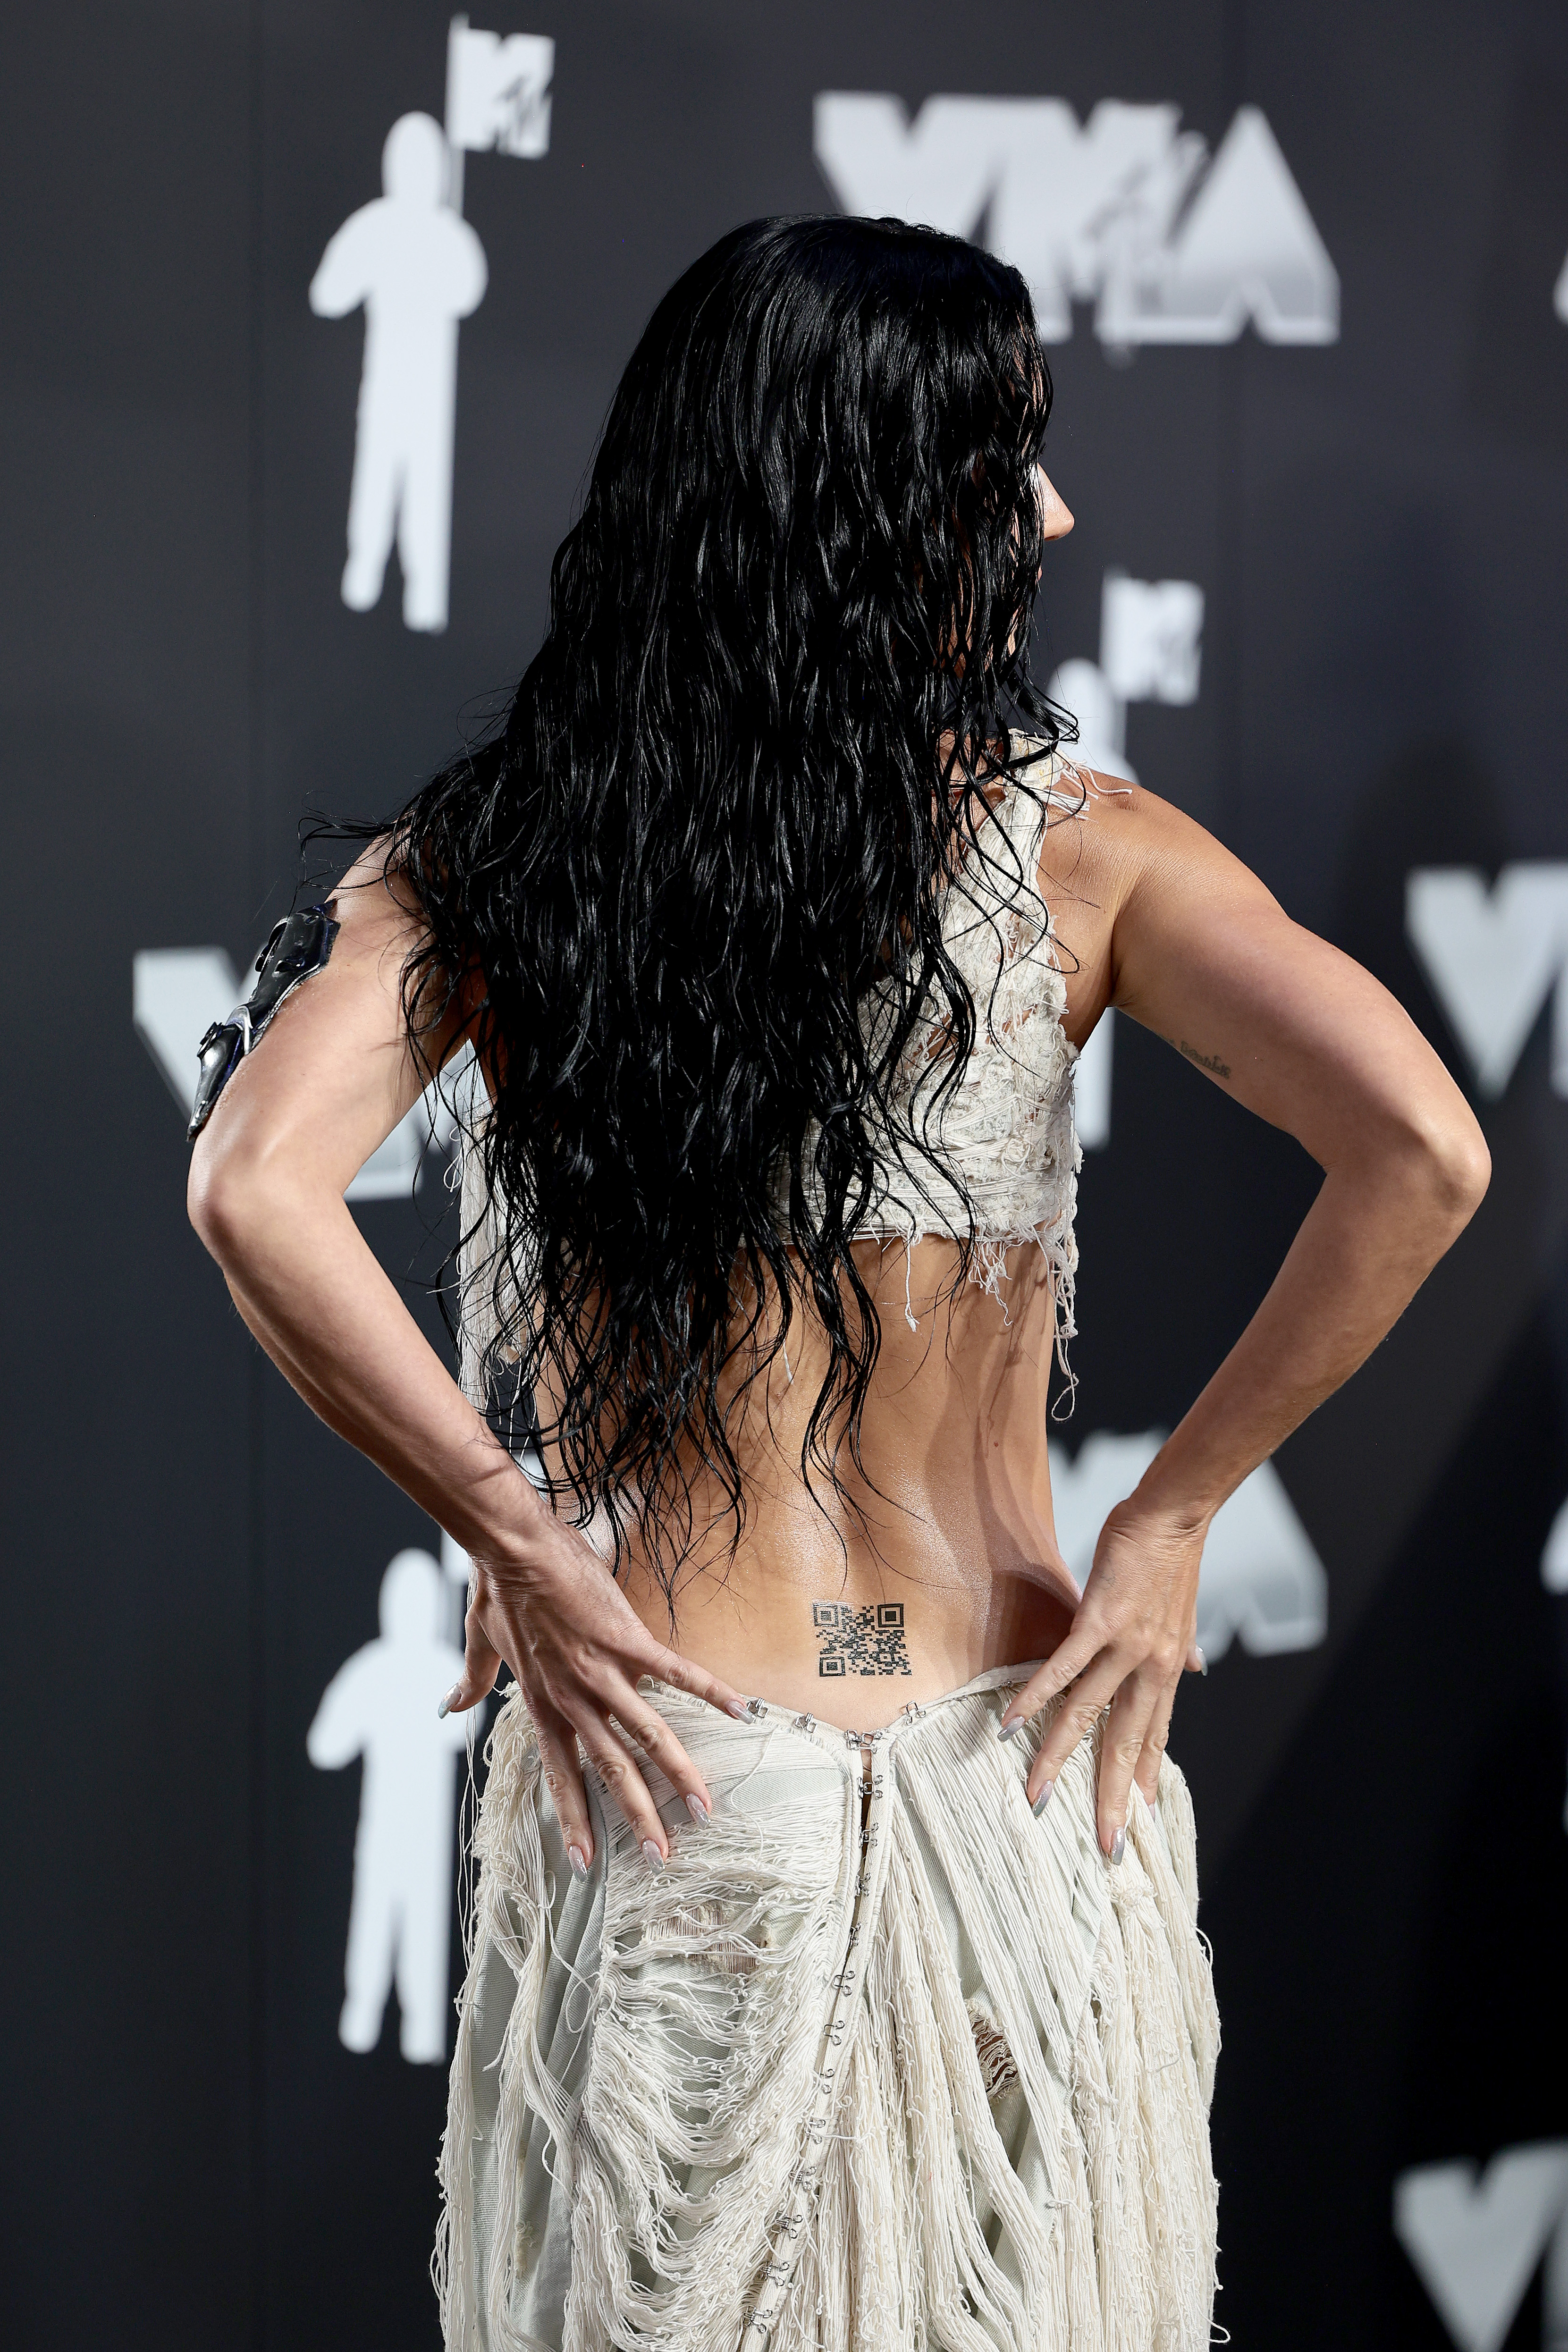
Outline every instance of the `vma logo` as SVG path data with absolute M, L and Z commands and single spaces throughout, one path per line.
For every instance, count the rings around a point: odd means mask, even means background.
M 1304 1650 L 1321 1644 L 1327 1633 L 1329 1591 L 1327 1573 L 1272 1462 L 1268 1460 L 1247 1478 L 1215 1517 L 1204 1551 L 1197 1603 L 1196 1638 L 1210 1664 L 1226 1653 L 1235 1639 L 1252 1655 L 1264 1656 Z M 1051 1481 L 1058 1541 L 1068 1569 L 1081 1585 L 1089 1574 L 1099 1534 L 1110 1509 L 1131 1494 L 1163 1443 L 1165 1432 L 1154 1430 L 1129 1434 L 1100 1431 L 1087 1435 L 1075 1458 L 1052 1445 Z
M 847 212 L 893 215 L 982 241 L 1029 280 L 1042 341 L 1070 338 L 1073 301 L 1095 304 L 1095 332 L 1109 348 L 1229 342 L 1251 321 L 1264 341 L 1323 344 L 1339 337 L 1339 278 L 1266 118 L 1256 107 L 1240 108 L 1213 159 L 1201 134 L 1179 131 L 1180 108 L 1101 100 L 1082 126 L 1063 100 L 931 96 L 911 122 L 897 97 L 826 91 L 815 100 L 815 157 Z
M 132 963 L 132 1020 L 137 1031 L 187 1121 L 195 1106 L 198 1041 L 211 1023 L 224 1021 L 246 992 L 247 982 L 237 981 L 227 954 L 219 948 L 138 950 Z M 478 1072 L 470 1057 L 453 1062 L 354 1177 L 344 1196 L 353 1201 L 409 1198 L 429 1154 L 443 1162 L 462 1122 L 471 1115 L 471 1088 Z
M 1472 868 L 1415 869 L 1406 877 L 1405 924 L 1407 936 L 1435 996 L 1474 1069 L 1478 1089 L 1483 1098 L 1501 1097 L 1549 995 L 1552 1001 L 1551 1085 L 1555 1093 L 1568 1096 L 1568 862 L 1540 860 L 1506 865 L 1490 886 L 1482 871 Z
M 1483 2173 L 1472 2159 L 1415 2167 L 1396 2179 L 1394 2194 L 1393 2229 L 1460 2352 L 1500 2352 L 1537 2269 L 1542 2271 L 1542 2352 L 1561 2352 L 1568 2343 L 1568 2139 L 1511 2147 L 1494 2156 Z

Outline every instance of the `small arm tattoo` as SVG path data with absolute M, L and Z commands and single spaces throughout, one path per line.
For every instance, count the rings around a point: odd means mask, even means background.
M 852 1604 L 819 1601 L 812 1604 L 813 1625 L 819 1643 L 819 1675 L 826 1678 L 912 1675 L 905 1643 L 905 1612 L 903 1603 Z
M 1165 1038 L 1164 1042 L 1171 1045 L 1184 1055 L 1199 1066 L 1225 1079 L 1230 1079 L 1231 1067 L 1216 1055 L 1205 1054 L 1184 1039 Z

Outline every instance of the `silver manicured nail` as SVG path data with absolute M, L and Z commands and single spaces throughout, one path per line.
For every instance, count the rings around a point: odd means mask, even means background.
M 1196 1652 L 1200 1675 L 1206 1676 L 1208 1670 L 1208 1665 L 1205 1655 L 1201 1646 L 1194 1645 Z
M 998 1726 L 996 1738 L 1003 1742 L 1007 1742 L 1016 1738 L 1024 1727 L 1023 1718 L 1018 1718 L 1010 1723 L 1003 1723 Z
M 1043 1785 L 1037 1798 L 1032 1801 L 1031 1810 L 1037 1820 L 1043 1814 L 1052 1797 L 1054 1790 L 1054 1781 L 1047 1780 Z
M 734 1719 L 744 1722 L 752 1719 L 748 1703 L 736 1699 L 726 1703 L 725 1711 Z
M 642 1842 L 642 1851 L 651 1868 L 656 1873 L 662 1872 L 665 1866 L 665 1859 L 658 1843 L 650 1838 Z
M 569 1861 L 574 1875 L 579 1880 L 585 1880 L 588 1874 L 588 1864 L 583 1851 L 574 1843 L 567 1848 Z
M 462 1694 L 462 1686 L 460 1683 L 453 1685 L 439 1703 L 437 1709 L 438 1719 L 444 1719 Z
M 1125 1849 L 1125 1827 L 1119 1827 L 1114 1835 L 1110 1851 L 1109 1860 L 1113 1864 L 1120 1864 L 1122 1861 Z
M 687 1794 L 684 1801 L 691 1819 L 699 1824 L 706 1823 L 710 1818 L 710 1808 L 700 1795 L 693 1792 Z

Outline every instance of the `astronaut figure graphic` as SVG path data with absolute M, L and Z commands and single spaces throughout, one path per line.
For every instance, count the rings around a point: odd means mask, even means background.
M 379 601 L 395 530 L 404 578 L 404 620 L 412 630 L 442 631 L 447 621 L 458 326 L 481 301 L 489 280 L 485 253 L 477 234 L 447 202 L 450 164 L 446 135 L 431 116 L 410 112 L 395 123 L 383 148 L 384 195 L 355 212 L 331 237 L 310 288 L 310 306 L 318 315 L 337 318 L 363 304 L 366 328 L 342 597 L 350 609 L 366 611 Z
M 462 1670 L 462 1654 L 442 1633 L 445 1595 L 440 1570 L 428 1553 L 413 1549 L 394 1557 L 379 1589 L 381 1635 L 350 1657 L 328 1685 L 308 1734 L 307 1753 L 317 1768 L 334 1770 L 363 1756 L 363 1771 L 345 1965 L 345 1997 L 339 2038 L 350 2051 L 367 2052 L 379 2042 L 386 2000 L 395 1974 L 401 2012 L 401 2053 L 413 2063 L 440 2063 L 446 2056 L 456 1764 L 468 1738 L 468 1717 L 437 1717 L 437 1704 Z

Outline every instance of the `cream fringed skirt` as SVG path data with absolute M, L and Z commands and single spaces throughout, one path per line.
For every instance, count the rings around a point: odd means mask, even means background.
M 476 1841 L 479 1875 L 441 2164 L 445 2206 L 435 2266 L 448 2352 L 607 2352 L 613 2347 L 720 2352 L 1196 2352 L 1211 2341 L 1216 2201 L 1206 2126 L 1219 2034 L 1207 1951 L 1197 1933 L 1194 1837 L 1186 1784 L 1167 1760 L 1153 1812 L 1133 1793 L 1124 1862 L 1110 1866 L 1094 1839 L 1095 1744 L 1080 1745 L 1037 1821 L 1023 1788 L 1048 1710 L 1007 1745 L 994 1737 L 1002 1708 L 1030 1669 L 1000 1669 L 863 1738 L 768 1706 L 742 1725 L 659 1684 L 644 1684 L 704 1773 L 717 1809 L 700 1827 L 656 1770 L 649 1775 L 673 1850 L 664 1873 L 652 1874 L 617 1809 L 589 1779 L 597 1853 L 586 1882 L 569 1871 L 527 1715 L 515 1693 L 500 1711 Z

